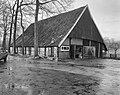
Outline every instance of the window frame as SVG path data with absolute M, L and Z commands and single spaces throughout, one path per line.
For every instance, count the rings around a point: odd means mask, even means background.
M 61 46 L 60 51 L 70 51 L 70 46 Z M 65 48 L 66 48 L 66 49 L 65 50 Z

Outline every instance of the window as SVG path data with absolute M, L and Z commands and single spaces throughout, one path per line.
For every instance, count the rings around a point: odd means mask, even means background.
M 61 51 L 69 51 L 70 49 L 70 47 L 68 46 L 61 46 Z

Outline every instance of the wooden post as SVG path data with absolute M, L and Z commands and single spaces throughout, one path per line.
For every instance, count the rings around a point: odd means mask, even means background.
M 25 56 L 26 54 L 26 46 L 25 48 Z
M 76 57 L 76 45 L 74 45 L 74 60 Z
M 38 47 L 38 54 L 40 54 L 40 47 Z
M 52 55 L 52 47 L 50 47 L 50 52 L 51 50 L 50 55 L 51 57 Z
M 71 55 L 71 38 L 69 38 L 69 44 L 70 48 L 69 53 L 70 58 L 72 58 Z
M 18 53 L 18 47 L 16 48 L 17 50 L 17 55 Z
M 44 56 L 46 56 L 46 45 L 44 48 Z
M 28 52 L 29 50 L 29 55 L 31 55 L 31 47 L 27 48 L 29 49 Z
M 103 44 L 100 44 L 100 58 L 103 58 Z
M 84 51 L 83 50 L 84 50 L 84 46 L 82 46 L 82 55 L 82 59 L 84 59 L 84 54 L 83 56 Z
M 57 48 L 57 57 L 59 60 L 59 52 L 60 48 L 58 46 Z
M 55 57 L 54 56 L 54 47 L 51 47 L 51 56 Z
M 100 58 L 100 42 L 98 45 L 98 58 Z

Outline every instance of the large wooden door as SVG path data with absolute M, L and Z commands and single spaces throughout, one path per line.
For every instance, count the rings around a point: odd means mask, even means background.
M 70 45 L 70 58 L 73 59 L 75 58 L 75 46 L 74 45 Z
M 78 58 L 82 58 L 83 48 L 81 45 L 77 45 L 76 48 L 76 53 L 75 57 Z

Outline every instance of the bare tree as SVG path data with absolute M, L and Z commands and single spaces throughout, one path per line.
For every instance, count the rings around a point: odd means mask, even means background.
M 10 32 L 9 35 L 10 33 L 9 37 L 8 50 L 9 54 L 10 52 L 10 48 L 12 36 L 13 24 L 15 12 L 15 10 L 16 0 L 13 5 L 14 6 L 11 5 L 9 1 L 8 0 L 9 10 L 10 8 L 11 18 L 10 28 Z
M 8 8 L 6 7 L 8 7 L 5 1 L 1 1 L 2 5 L 1 3 L 0 12 L 1 16 L 0 14 L 1 17 L 0 18 L 1 22 L 0 27 L 2 29 L 3 33 L 3 39 L 2 46 L 5 51 L 6 49 L 6 39 L 7 33 L 9 29 L 10 17 L 9 13 L 10 15 Z
M 38 20 L 41 15 L 42 18 L 44 14 L 46 14 L 45 17 L 46 15 L 49 16 L 51 14 L 61 13 L 64 10 L 73 2 L 71 1 L 75 1 L 73 0 L 13 0 L 14 2 L 14 4 L 12 4 L 12 7 L 10 3 L 7 3 L 10 5 L 11 17 L 10 33 L 9 42 L 9 53 L 10 51 L 10 45 L 12 37 L 12 30 L 13 32 L 13 49 L 14 53 L 16 53 L 16 34 L 18 23 L 17 25 L 18 21 L 18 16 L 20 11 L 21 16 L 20 21 L 21 19 L 21 25 L 23 32 L 24 30 L 25 29 L 23 23 L 22 25 L 23 21 L 23 17 L 24 19 L 28 14 L 31 17 L 35 16 L 34 19 L 35 17 L 34 30 L 34 57 L 37 56 L 38 56 L 38 31 L 37 27 L 38 23 Z M 24 32 L 22 37 L 23 39 L 22 43 L 23 45 L 24 43 Z M 14 32 L 13 30 L 13 26 L 14 28 Z M 22 46 L 24 49 L 24 46 L 22 45 Z M 7 1 L 11 2 L 8 0 L 7 0 Z M 24 54 L 23 51 L 22 53 Z M 24 51 L 23 49 L 22 50 Z
M 22 53 L 24 56 L 24 29 L 23 22 L 23 18 L 22 7 L 21 9 L 22 6 L 20 6 L 20 10 L 21 16 L 21 21 L 22 33 Z M 22 5 L 23 1 L 23 0 L 20 2 L 20 5 Z
M 114 51 L 115 59 L 117 55 L 117 52 L 120 48 L 120 42 L 118 41 L 113 40 L 115 39 L 105 38 L 104 37 L 104 41 L 106 45 L 108 50 L 108 55 L 111 50 Z
M 34 57 L 37 56 L 38 56 L 38 19 L 39 5 L 39 0 L 36 0 L 36 4 L 35 17 L 34 30 Z
M 110 49 L 111 51 L 110 45 L 111 47 L 111 39 L 110 39 L 107 37 L 105 37 L 104 40 L 104 42 L 108 50 L 108 55 L 109 53 Z
M 15 55 L 16 53 L 16 36 L 17 24 L 18 13 L 19 9 L 18 11 L 19 7 L 19 5 L 20 1 L 18 0 L 16 0 L 17 3 L 15 13 L 15 17 L 14 26 L 13 39 L 13 51 Z
M 110 47 L 114 52 L 115 58 L 117 57 L 117 52 L 120 48 L 120 45 L 118 41 L 115 41 L 113 40 Z

